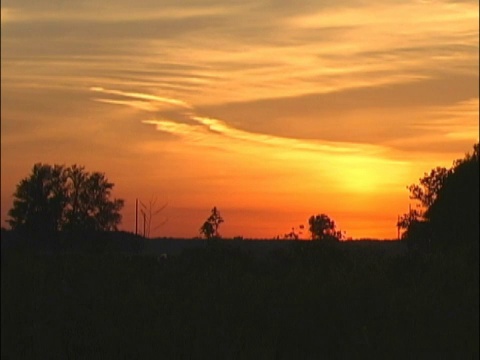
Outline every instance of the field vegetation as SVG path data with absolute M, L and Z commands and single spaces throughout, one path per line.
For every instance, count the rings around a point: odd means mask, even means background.
M 24 248 L 10 248 L 2 250 L 1 294 L 2 358 L 165 358 L 169 359 L 200 358 L 256 359 L 327 358 L 400 358 L 442 356 L 461 358 L 478 358 L 478 298 L 478 242 L 449 254 L 441 252 L 426 253 L 405 251 L 400 242 L 343 242 L 271 241 L 262 248 L 234 241 L 188 240 L 198 243 L 166 258 L 154 253 L 130 253 L 109 247 L 75 250 L 43 251 Z M 132 236 L 131 243 L 139 241 Z

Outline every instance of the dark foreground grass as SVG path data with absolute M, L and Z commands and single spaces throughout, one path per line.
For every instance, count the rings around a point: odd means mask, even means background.
M 1 359 L 7 359 L 162 359 L 312 359 L 433 358 L 478 359 L 479 335 L 478 247 L 453 253 L 409 254 L 391 256 L 361 248 L 347 251 L 339 246 L 301 242 L 261 258 L 223 243 L 215 243 L 207 247 L 187 250 L 165 260 L 146 255 L 65 253 L 42 254 L 38 252 L 12 249 L 1 253 Z

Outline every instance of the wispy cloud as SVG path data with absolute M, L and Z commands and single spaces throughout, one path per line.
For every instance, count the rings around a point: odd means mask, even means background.
M 304 140 L 257 133 L 241 130 L 229 125 L 224 121 L 218 119 L 196 115 L 192 106 L 181 100 L 168 98 L 144 93 L 128 92 L 117 90 L 105 89 L 101 87 L 90 87 L 91 91 L 106 94 L 116 95 L 130 99 L 139 99 L 143 101 L 94 98 L 95 101 L 118 105 L 124 105 L 150 112 L 155 112 L 161 109 L 156 103 L 172 105 L 191 110 L 183 115 L 192 123 L 188 124 L 164 119 L 159 120 L 155 119 L 144 120 L 143 123 L 155 125 L 157 130 L 185 137 L 191 140 L 199 141 L 203 140 L 210 145 L 212 144 L 212 136 L 218 135 L 216 140 L 221 142 L 224 146 L 228 147 L 228 142 L 233 140 L 240 142 L 252 143 L 258 146 L 267 146 L 293 150 L 320 152 L 336 154 L 349 154 L 363 152 L 378 153 L 382 148 L 372 145 L 349 145 L 345 142 L 335 142 Z
M 235 128 L 228 125 L 223 121 L 206 117 L 193 116 L 189 118 L 197 122 L 194 124 L 184 124 L 173 121 L 165 120 L 144 120 L 143 123 L 148 124 L 155 125 L 157 130 L 183 136 L 190 140 L 194 139 L 209 145 L 216 142 L 227 148 L 230 141 L 236 141 L 242 143 L 253 144 L 257 146 L 273 147 L 278 149 L 289 150 L 328 152 L 335 154 L 359 153 L 359 148 L 353 146 L 349 147 L 344 143 L 331 143 L 331 144 L 312 141 L 281 137 L 244 131 Z M 376 147 L 364 145 L 363 150 L 369 149 L 372 150 Z
M 105 89 L 101 87 L 95 86 L 90 88 L 91 91 L 99 92 L 105 94 L 115 95 L 123 97 L 142 100 L 147 101 L 151 104 L 156 104 L 156 103 L 164 105 L 177 106 L 188 109 L 192 107 L 185 102 L 181 100 L 165 97 L 148 94 L 135 92 L 128 92 L 119 90 L 115 90 Z
M 222 139 L 222 143 L 225 145 L 232 140 L 240 142 L 252 143 L 263 146 L 268 146 L 292 150 L 328 152 L 334 154 L 343 154 L 363 152 L 378 153 L 381 148 L 375 145 L 357 144 L 349 146 L 347 142 L 336 142 L 305 140 L 258 133 L 238 129 L 224 121 L 210 117 L 198 116 L 192 106 L 183 101 L 145 93 L 130 92 L 108 89 L 101 87 L 90 87 L 90 91 L 114 95 L 127 98 L 126 100 L 95 98 L 94 101 L 117 105 L 128 106 L 149 112 L 158 112 L 160 108 L 157 103 L 166 104 L 188 109 L 190 111 L 181 113 L 184 118 L 190 122 L 188 124 L 166 119 L 150 119 L 141 121 L 146 124 L 155 125 L 157 130 L 198 140 L 203 140 L 212 135 Z M 212 139 L 208 139 L 208 143 L 212 143 Z
M 228 7 L 219 5 L 215 6 L 190 6 L 186 7 L 174 6 L 166 6 L 159 8 L 152 7 L 144 8 L 138 7 L 134 10 L 120 6 L 113 8 L 109 3 L 103 4 L 101 3 L 94 6 L 84 6 L 83 9 L 75 9 L 75 7 L 65 8 L 60 11 L 57 9 L 40 9 L 9 7 L 2 7 L 1 11 L 2 15 L 2 22 L 25 22 L 38 21 L 47 22 L 51 21 L 58 22 L 86 21 L 102 23 L 113 23 L 158 20 L 177 20 L 201 17 L 208 17 L 225 15 L 233 13 L 236 7 L 230 6 Z
M 231 139 L 255 143 L 259 145 L 270 146 L 286 149 L 325 152 L 336 154 L 358 153 L 360 150 L 357 144 L 357 147 L 352 146 L 348 147 L 346 143 L 336 143 L 320 142 L 304 140 L 254 133 L 240 130 L 228 125 L 223 121 L 211 118 L 194 116 L 192 119 L 205 126 L 210 130 Z M 379 147 L 364 145 L 362 150 L 365 151 L 368 149 L 371 151 L 375 149 L 378 151 Z
M 415 25 L 418 27 L 412 28 L 403 28 L 400 33 L 405 34 L 410 34 L 428 29 L 432 29 L 446 31 L 441 25 L 446 23 L 455 24 L 462 29 L 468 29 L 472 25 L 467 23 L 478 18 L 478 3 L 460 2 L 432 1 L 411 1 L 405 2 L 375 4 L 367 3 L 354 7 L 346 5 L 333 8 L 326 9 L 312 14 L 297 16 L 287 20 L 292 26 L 304 28 L 325 28 L 350 26 L 355 27 L 359 26 L 372 28 L 378 26 L 391 29 L 393 24 L 402 24 Z M 371 12 L 374 7 L 375 12 Z
M 478 118 L 479 100 L 477 98 L 459 102 L 455 104 L 446 106 L 437 106 L 428 108 L 422 111 L 421 116 L 417 115 L 418 119 L 412 122 L 410 126 L 414 131 L 410 137 L 404 137 L 388 142 L 388 145 L 406 149 L 410 149 L 420 151 L 435 148 L 445 151 L 452 151 L 448 149 L 466 150 L 474 143 L 479 141 L 479 129 Z
M 172 88 L 172 98 L 181 98 L 195 105 L 298 96 L 306 94 L 336 92 L 351 88 L 376 87 L 433 78 L 439 73 L 462 72 L 478 75 L 478 3 L 437 1 L 426 3 L 416 1 L 377 3 L 343 1 L 334 6 L 300 3 L 294 12 L 246 3 L 241 6 L 214 2 L 204 6 L 152 6 L 132 10 L 121 2 L 116 6 L 108 5 L 109 11 L 102 11 L 102 6 L 86 5 L 78 9 L 73 6 L 66 7 L 65 11 L 45 10 L 49 15 L 66 18 L 84 15 L 86 21 L 68 22 L 45 21 L 7 27 L 9 38 L 2 38 L 2 65 L 8 66 L 8 54 L 25 54 L 25 60 L 33 59 L 28 67 L 18 69 L 18 76 L 49 75 L 45 71 L 54 59 L 62 58 L 73 62 L 72 54 L 90 55 L 100 60 L 97 68 L 88 68 L 86 62 L 75 66 L 86 67 L 87 73 L 79 72 L 82 76 L 101 77 L 100 73 L 109 74 L 107 78 L 97 82 L 114 89 L 117 79 L 133 80 L 141 87 Z M 5 18 L 14 19 L 29 12 L 27 7 L 18 10 L 7 8 Z M 18 40 L 34 38 L 38 35 L 43 39 L 41 48 L 34 43 Z M 127 74 L 131 69 L 149 69 L 148 73 Z M 167 74 L 164 70 L 173 64 L 177 71 Z M 117 18 L 119 22 L 103 23 L 104 19 Z M 92 46 L 91 33 L 96 33 L 96 46 Z M 205 22 L 183 21 L 205 17 Z M 39 16 L 43 13 L 37 8 L 32 15 Z M 34 48 L 36 59 L 31 57 Z M 63 32 L 69 37 L 59 37 Z M 15 51 L 8 51 L 15 44 Z

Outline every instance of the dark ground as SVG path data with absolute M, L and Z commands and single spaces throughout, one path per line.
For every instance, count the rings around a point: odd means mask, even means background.
M 149 240 L 143 244 L 127 234 L 103 235 L 79 242 L 60 239 L 61 244 L 36 247 L 8 239 L 12 235 L 2 233 L 1 276 L 1 359 L 61 358 L 215 359 L 284 359 L 429 358 L 476 359 L 479 353 L 479 327 L 478 244 L 449 253 L 435 252 L 426 253 L 408 252 L 403 243 L 366 241 L 342 243 L 247 241 Z M 167 259 L 157 255 L 168 253 Z

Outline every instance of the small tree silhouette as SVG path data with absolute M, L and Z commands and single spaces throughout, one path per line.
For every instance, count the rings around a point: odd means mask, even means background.
M 283 236 L 284 239 L 289 240 L 298 240 L 303 233 L 302 230 L 304 229 L 304 225 L 299 225 L 299 231 L 297 232 L 295 228 L 296 227 L 292 227 L 291 232 L 287 233 Z
M 334 221 L 330 219 L 327 215 L 323 214 L 318 215 L 312 215 L 309 219 L 309 230 L 312 236 L 312 240 L 329 240 L 327 239 L 336 240 L 340 240 L 342 237 L 342 232 L 336 230 L 336 226 Z
M 209 239 L 214 237 L 216 238 L 220 238 L 220 233 L 219 235 L 218 229 L 221 223 L 225 222 L 224 221 L 216 207 L 214 207 L 211 212 L 211 214 L 207 220 L 204 223 L 200 229 L 200 233 L 206 238 Z

